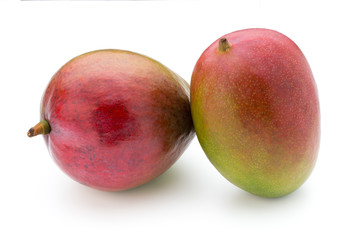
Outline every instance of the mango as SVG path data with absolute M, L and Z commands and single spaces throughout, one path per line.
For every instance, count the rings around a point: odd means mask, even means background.
M 298 189 L 309 177 L 315 165 L 320 143 L 320 111 L 317 87 L 311 69 L 304 55 L 296 44 L 290 39 L 277 31 L 266 29 L 245 29 L 228 34 L 218 39 L 205 50 L 197 62 L 192 74 L 190 90 L 191 114 L 198 139 L 207 157 L 214 166 L 227 180 L 244 190 L 256 195 L 264 197 L 278 197 L 286 195 Z

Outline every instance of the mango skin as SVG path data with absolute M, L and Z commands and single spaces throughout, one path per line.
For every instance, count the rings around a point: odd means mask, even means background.
M 47 120 L 51 128 L 50 134 L 43 135 L 49 152 L 59 167 L 74 180 L 89 187 L 105 191 L 120 191 L 134 188 L 142 185 L 158 177 L 173 165 L 180 157 L 190 143 L 195 134 L 190 111 L 189 86 L 186 81 L 159 62 L 140 54 L 128 51 L 112 49 L 105 49 L 86 53 L 74 58 L 61 67 L 52 78 L 43 96 L 41 103 L 41 120 Z
M 225 52 L 218 51 L 219 39 L 206 49 L 199 59 L 193 71 L 190 88 L 191 110 L 194 125 L 198 139 L 209 160 L 222 175 L 233 184 L 253 194 L 265 197 L 279 197 L 289 194 L 301 186 L 311 174 L 317 158 L 320 141 L 320 110 L 317 89 L 310 67 L 304 55 L 295 43 L 283 34 L 272 30 L 264 29 L 247 29 L 231 33 L 224 36 L 232 46 Z

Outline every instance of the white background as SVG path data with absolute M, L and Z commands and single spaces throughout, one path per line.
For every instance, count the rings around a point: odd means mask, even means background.
M 360 239 L 360 210 L 359 204 L 360 162 L 359 150 L 360 146 L 360 35 L 360 8 L 355 1 L 258 1 L 190 1 L 102 2 L 0 2 L 0 107 L 1 112 L 0 219 L 0 239 L 205 239 Z M 312 68 L 319 90 L 322 119 L 322 140 L 317 165 L 307 182 L 297 191 L 283 198 L 269 199 L 253 196 L 232 185 L 219 174 L 206 158 L 196 138 L 175 165 L 156 180 L 133 190 L 115 193 L 101 192 L 78 184 L 61 172 L 50 157 L 41 137 L 29 139 L 26 135 L 27 130 L 38 121 L 40 100 L 50 78 L 65 62 L 82 53 L 93 50 L 107 48 L 126 49 L 147 55 L 161 62 L 190 82 L 193 67 L 201 54 L 213 41 L 225 34 L 233 31 L 253 27 L 262 27 L 278 30 L 294 40 L 303 51 Z

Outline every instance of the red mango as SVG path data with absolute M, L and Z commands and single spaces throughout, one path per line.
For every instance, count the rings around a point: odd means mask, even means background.
M 123 190 L 133 188 L 148 182 L 160 175 L 170 167 L 179 158 L 194 136 L 194 131 L 190 112 L 189 91 L 189 85 L 179 76 L 155 60 L 133 52 L 118 50 L 98 50 L 81 55 L 66 63 L 52 78 L 43 96 L 41 103 L 41 122 L 29 130 L 28 137 L 43 134 L 50 154 L 61 169 L 75 180 L 90 187 L 103 190 L 112 191 Z

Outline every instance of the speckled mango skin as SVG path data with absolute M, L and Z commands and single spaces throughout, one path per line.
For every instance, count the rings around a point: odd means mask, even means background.
M 247 29 L 228 34 L 224 36 L 232 46 L 225 52 L 218 51 L 219 39 L 206 49 L 199 59 L 194 69 L 191 81 L 191 110 L 197 137 L 204 151 L 211 162 L 224 177 L 237 186 L 253 194 L 265 197 L 279 197 L 291 193 L 302 185 L 311 173 L 314 167 L 318 153 L 320 138 L 320 113 L 317 89 L 310 67 L 302 52 L 295 43 L 281 33 L 266 29 Z
M 166 171 L 181 155 L 195 135 L 190 112 L 189 85 L 180 77 L 160 63 L 142 55 L 127 51 L 109 49 L 90 52 L 79 56 L 66 63 L 52 78 L 43 96 L 41 104 L 41 119 L 47 120 L 51 127 L 51 132 L 44 137 L 50 153 L 60 168 L 73 179 L 92 188 L 108 191 L 116 191 L 134 188 L 150 181 Z

